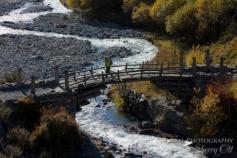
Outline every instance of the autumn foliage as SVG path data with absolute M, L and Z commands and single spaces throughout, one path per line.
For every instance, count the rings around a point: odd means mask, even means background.
M 195 106 L 198 106 L 194 109 L 196 109 L 191 118 L 188 118 L 189 121 L 188 121 L 193 130 L 196 131 L 197 136 L 198 135 L 205 136 L 224 136 L 235 137 L 237 133 L 236 129 L 235 128 L 237 124 L 237 81 L 231 81 L 224 84 L 217 82 L 209 85 L 207 89 L 207 95 L 200 100 Z

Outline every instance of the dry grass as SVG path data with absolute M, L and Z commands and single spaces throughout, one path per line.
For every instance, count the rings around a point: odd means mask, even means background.
M 139 81 L 135 82 L 127 83 L 127 87 L 128 89 L 132 89 L 139 93 L 141 93 L 145 95 L 145 97 L 149 98 L 161 96 L 168 96 L 166 95 L 173 96 L 170 93 L 164 90 L 160 89 L 155 85 L 149 81 Z M 122 97 L 119 91 L 115 85 L 113 85 L 109 95 L 110 97 L 118 108 L 118 109 L 122 109 L 124 105 L 124 102 Z
M 158 47 L 159 51 L 156 56 L 152 61 L 153 62 L 160 62 L 158 63 L 165 62 L 171 62 L 172 60 L 172 55 L 173 57 L 173 61 L 176 63 L 180 62 L 179 61 L 179 55 L 181 50 L 180 49 L 177 44 L 174 40 L 170 39 L 167 37 L 157 37 L 159 36 L 152 34 L 147 35 L 151 38 L 155 46 L 156 45 Z
M 230 133 L 234 134 L 230 136 L 235 136 L 237 131 L 235 129 L 237 117 L 236 118 L 237 106 L 237 81 L 230 81 L 223 84 L 218 82 L 208 85 L 207 90 L 207 95 L 199 100 L 195 106 L 197 107 L 196 111 L 189 117 L 186 119 L 188 124 L 197 136 L 208 137 L 221 135 L 222 137 L 229 134 L 226 133 Z
M 168 93 L 166 91 L 159 89 L 158 88 L 158 87 L 149 81 L 140 81 L 136 82 L 133 82 L 128 84 L 129 89 L 134 89 L 136 92 L 144 94 L 145 96 L 149 98 L 154 97 L 160 96 L 164 96 Z
M 204 51 L 205 53 L 205 48 L 203 47 L 198 46 L 196 47 L 195 47 L 188 51 L 187 55 L 186 53 L 186 59 L 185 57 L 186 61 L 186 65 L 191 66 L 193 62 L 193 59 L 195 56 L 197 64 L 204 64 L 205 62 L 205 55 Z
M 204 62 L 205 50 L 209 49 L 212 60 L 212 63 L 215 64 L 219 64 L 220 58 L 220 57 L 224 57 L 225 61 L 223 62 L 227 65 L 231 65 L 233 66 L 237 65 L 237 37 L 227 42 L 219 42 L 221 41 L 212 44 L 208 46 L 199 46 L 195 48 L 191 49 L 187 51 L 186 63 L 189 65 L 191 65 L 192 61 L 192 57 L 196 57 L 198 65 L 199 64 L 203 64 Z
M 111 91 L 110 90 L 109 96 L 112 100 L 114 104 L 115 104 L 118 109 L 122 110 L 124 105 L 124 102 L 120 93 L 119 92 L 119 91 L 115 85 L 113 85 Z

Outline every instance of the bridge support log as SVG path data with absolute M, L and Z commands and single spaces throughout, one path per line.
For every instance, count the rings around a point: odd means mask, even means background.
M 105 83 L 105 78 L 103 70 L 102 72 L 102 76 L 101 74 L 102 80 L 102 82 Z
M 91 77 L 94 78 L 93 66 L 92 68 L 91 66 L 90 74 L 91 72 Z
M 22 82 L 22 68 L 18 68 L 17 71 L 17 85 L 20 86 Z
M 126 74 L 128 69 L 128 64 L 126 62 L 125 69 Z
M 144 65 L 144 61 L 141 66 L 140 78 L 143 79 L 143 73 Z
M 192 66 L 192 73 L 194 77 L 196 76 L 197 72 L 197 67 L 196 58 L 194 56 Z
M 31 78 L 31 86 L 30 95 L 33 99 L 36 95 L 36 89 L 35 78 L 33 75 Z
M 159 76 L 162 77 L 163 71 L 163 61 L 160 66 L 160 72 Z
M 205 54 L 205 64 L 208 71 L 210 71 L 211 67 L 211 59 L 209 50 L 207 50 Z
M 120 71 L 118 69 L 117 74 L 118 81 L 120 81 Z
M 54 80 L 56 84 L 59 84 L 59 67 L 57 66 L 55 66 L 54 71 Z
M 69 73 L 66 69 L 65 71 L 65 90 L 68 90 L 66 91 L 70 90 L 69 85 Z
M 180 77 L 184 76 L 183 75 L 184 67 L 184 53 L 182 50 L 180 53 Z
M 84 84 L 86 87 L 87 82 L 86 84 L 86 75 L 84 73 Z
M 222 57 L 220 57 L 220 64 L 219 69 L 220 67 L 220 73 L 221 75 L 224 74 L 224 58 Z

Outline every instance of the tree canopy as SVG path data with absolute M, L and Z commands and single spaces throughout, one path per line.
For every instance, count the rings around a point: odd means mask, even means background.
M 212 40 L 218 37 L 222 33 L 226 31 L 229 26 L 236 22 L 237 16 L 237 0 L 99 0 L 66 0 L 69 7 L 71 8 L 78 9 L 83 12 L 86 16 L 94 18 L 105 19 L 109 17 L 110 20 L 114 18 L 114 19 L 122 15 L 122 17 L 127 17 L 126 21 L 129 19 L 131 23 L 137 24 L 140 26 L 151 26 L 156 29 L 178 37 L 183 37 L 197 41 L 207 42 Z

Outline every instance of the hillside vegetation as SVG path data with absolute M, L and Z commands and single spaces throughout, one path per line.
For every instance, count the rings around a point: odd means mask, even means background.
M 178 42 L 178 46 L 185 50 L 188 55 L 195 56 L 199 58 L 208 48 L 213 58 L 214 63 L 218 62 L 220 56 L 224 56 L 227 64 L 237 64 L 236 50 L 237 46 L 236 34 L 237 34 L 237 0 L 103 0 L 99 1 L 95 0 L 62 0 L 72 9 L 83 14 L 86 17 L 94 19 L 114 21 L 148 30 L 154 34 L 158 33 L 159 36 L 164 35 L 167 39 Z M 168 45 L 163 40 L 160 44 L 159 40 L 157 45 L 162 46 L 162 44 Z M 163 53 L 169 56 L 170 52 L 166 53 Z M 200 63 L 203 60 L 199 59 Z M 188 65 L 189 61 L 187 61 Z

